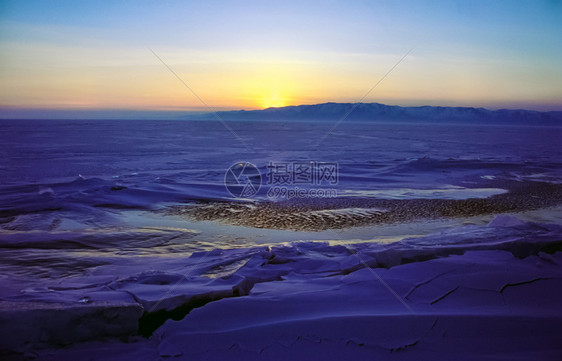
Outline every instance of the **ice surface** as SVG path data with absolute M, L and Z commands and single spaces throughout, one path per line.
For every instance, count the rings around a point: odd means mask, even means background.
M 467 226 L 390 244 L 366 243 L 334 246 L 323 242 L 297 242 L 284 245 L 196 252 L 187 259 L 144 257 L 119 268 L 112 264 L 97 266 L 95 271 L 58 280 L 45 280 L 35 287 L 13 288 L 12 294 L 4 297 L 2 317 L 6 320 L 42 319 L 41 324 L 53 324 L 38 331 L 33 322 L 22 322 L 13 336 L 4 339 L 3 348 L 22 352 L 26 348 L 97 339 L 101 336 L 136 335 L 138 325 L 152 337 L 140 345 L 163 357 L 177 355 L 187 359 L 205 357 L 220 359 L 234 351 L 238 358 L 270 357 L 276 359 L 292 356 L 302 360 L 312 353 L 316 356 L 353 354 L 359 359 L 413 349 L 416 356 L 443 359 L 474 351 L 467 344 L 480 347 L 476 353 L 503 355 L 523 359 L 528 356 L 545 357 L 559 352 L 557 340 L 562 333 L 560 308 L 562 279 L 561 253 L 550 254 L 560 248 L 561 226 L 517 221 L 510 217 L 512 225 L 490 226 Z M 66 326 L 84 318 L 91 321 L 82 321 L 83 333 L 65 333 Z M 86 343 L 74 346 L 96 359 L 104 354 L 90 351 L 94 344 Z M 129 346 L 112 340 L 110 348 L 116 354 L 128 352 Z M 112 318 L 97 317 L 100 312 L 127 319 L 114 328 Z M 49 352 L 59 358 L 76 351 L 72 348 Z M 54 308 L 64 313 L 62 318 L 44 310 Z M 485 338 L 475 330 L 485 326 Z M 521 322 L 526 328 L 513 327 Z M 147 263 L 155 269 L 147 272 Z
M 50 121 L 0 121 L 3 140 L 0 144 L 0 345 L 2 358 L 75 359 L 284 359 L 389 359 L 560 359 L 561 317 L 561 231 L 559 209 L 543 209 L 556 204 L 553 194 L 561 179 L 560 127 L 363 123 L 344 123 L 316 151 L 311 145 L 332 126 L 328 123 L 232 122 L 232 126 L 255 152 L 249 153 L 216 122 Z M 461 217 L 463 209 L 437 219 L 387 225 L 322 230 L 317 232 L 249 228 L 171 216 L 164 211 L 170 207 L 223 202 L 228 210 L 259 209 L 270 185 L 265 184 L 250 205 L 231 198 L 223 185 L 225 170 L 236 161 L 254 162 L 265 177 L 268 161 L 338 161 L 340 182 L 333 186 L 340 194 L 361 201 L 375 197 L 440 200 L 462 208 L 467 198 L 483 204 L 519 191 L 534 200 L 515 210 L 505 203 L 505 213 L 541 207 L 530 214 L 483 216 L 481 211 Z M 309 206 L 302 216 L 311 219 L 337 219 L 382 216 L 388 209 L 343 203 L 330 206 Z
M 340 196 L 368 197 L 372 197 L 380 199 L 455 199 L 487 198 L 494 195 L 505 193 L 508 191 L 504 189 L 486 188 L 470 188 L 470 189 L 459 187 L 445 187 L 440 189 L 396 189 L 378 190 L 374 191 L 370 190 L 351 190 L 341 192 Z
M 84 304 L 53 303 L 49 302 L 0 302 L 0 324 L 2 324 L 2 334 L 0 338 L 0 350 L 22 350 L 29 345 L 37 346 L 41 344 L 51 346 L 57 345 L 61 346 L 83 341 L 114 337 L 129 336 L 136 333 L 138 321 L 143 311 L 142 307 L 136 303 L 99 302 Z
M 525 224 L 526 223 L 517 218 L 513 216 L 507 215 L 498 215 L 494 217 L 494 218 L 489 224 L 489 226 L 494 227 L 503 227 L 520 226 L 524 226 Z
M 429 255 L 417 261 L 398 257 L 384 268 L 376 266 L 387 252 L 370 244 L 345 247 L 314 243 L 297 243 L 286 246 L 198 254 L 188 260 L 194 267 L 187 280 L 168 274 L 143 274 L 120 282 L 121 290 L 125 288 L 141 302 L 162 297 L 168 306 L 182 295 L 184 303 L 196 295 L 213 298 L 200 307 L 187 311 L 185 317 L 166 321 L 148 340 L 132 339 L 134 350 L 143 349 L 150 359 L 173 357 L 181 359 L 322 359 L 352 358 L 362 360 L 379 358 L 447 360 L 451 359 L 502 358 L 517 360 L 554 358 L 560 355 L 559 339 L 562 335 L 562 314 L 559 305 L 562 300 L 562 258 L 559 252 L 551 255 L 527 247 L 534 241 L 521 239 L 510 232 L 504 235 L 500 228 L 482 227 L 496 230 L 496 236 L 510 248 L 532 250 L 522 259 L 507 250 L 471 250 L 471 245 L 459 245 L 447 253 Z M 111 341 L 100 350 L 98 343 L 82 343 L 70 348 L 37 352 L 44 359 L 57 359 L 86 354 L 92 359 L 111 357 L 122 359 L 134 358 L 130 344 Z M 208 271 L 233 259 L 231 252 L 249 257 L 236 271 L 219 279 L 207 277 Z M 472 244 L 486 244 L 489 234 L 484 229 L 469 227 L 464 230 Z M 402 244 L 397 248 L 412 248 L 411 255 L 422 252 L 419 247 Z M 428 235 L 422 244 L 440 240 Z M 538 236 L 552 233 L 553 229 Z

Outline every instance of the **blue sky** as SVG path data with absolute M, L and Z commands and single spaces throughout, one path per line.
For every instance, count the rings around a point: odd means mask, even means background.
M 153 49 L 209 104 L 219 109 L 248 109 L 295 104 L 308 104 L 331 101 L 355 102 L 410 49 L 415 49 L 365 101 L 404 105 L 451 105 L 562 110 L 562 4 L 558 1 L 216 1 L 189 2 L 168 1 L 2 1 L 0 7 L 0 79 L 5 84 L 0 91 L 0 106 L 28 108 L 199 110 L 202 105 L 165 68 L 148 49 Z

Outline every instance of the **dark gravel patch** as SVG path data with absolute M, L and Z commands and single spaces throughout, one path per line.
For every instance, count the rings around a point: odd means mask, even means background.
M 460 200 L 438 199 L 381 199 L 348 197 L 303 199 L 296 199 L 278 202 L 243 203 L 223 202 L 202 202 L 194 205 L 169 207 L 166 212 L 170 214 L 186 216 L 196 220 L 220 221 L 230 224 L 258 228 L 316 231 L 331 229 L 339 229 L 362 225 L 404 222 L 419 219 L 431 219 L 463 217 L 511 212 L 518 212 L 555 206 L 562 203 L 562 185 L 536 182 L 507 182 L 501 186 L 509 192 L 482 199 L 477 198 Z M 348 208 L 360 208 L 362 211 L 337 212 Z

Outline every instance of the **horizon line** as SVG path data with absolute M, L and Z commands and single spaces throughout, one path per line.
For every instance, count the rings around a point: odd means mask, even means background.
M 56 116 L 71 116 L 77 120 L 108 119 L 123 120 L 136 118 L 127 118 L 127 113 L 134 113 L 129 115 L 139 116 L 143 114 L 147 116 L 160 114 L 163 115 L 168 114 L 203 115 L 209 114 L 209 110 L 193 108 L 191 109 L 157 108 L 153 109 L 131 108 L 98 108 L 82 107 L 78 108 L 66 107 L 34 107 L 0 106 L 0 119 L 4 120 L 11 119 L 60 119 Z M 413 108 L 421 108 L 425 107 L 440 108 L 454 108 L 481 109 L 492 112 L 505 110 L 514 111 L 525 111 L 543 113 L 562 112 L 562 105 L 550 105 L 551 109 L 532 109 L 520 107 L 498 107 L 455 105 L 432 105 L 428 104 L 420 105 L 408 105 L 388 104 L 377 102 L 346 102 L 328 101 L 319 103 L 288 105 L 279 107 L 257 108 L 246 108 L 214 107 L 219 112 L 238 112 L 245 111 L 249 112 L 305 106 L 313 106 L 329 104 L 377 104 L 390 107 Z M 93 115 L 103 116 L 103 118 L 92 118 Z M 90 115 L 90 117 L 83 118 L 77 117 L 80 116 Z M 155 119 L 150 117 L 145 117 L 146 120 Z M 110 118 L 112 113 L 117 118 Z
M 314 103 L 289 104 L 281 106 L 259 107 L 242 107 L 220 106 L 213 106 L 219 111 L 246 111 L 263 110 L 275 108 L 282 108 L 304 106 L 310 106 L 326 104 L 378 104 L 388 106 L 396 106 L 405 108 L 424 107 L 468 108 L 480 109 L 484 109 L 492 111 L 499 110 L 522 110 L 543 112 L 556 111 L 562 111 L 562 104 L 554 103 L 536 103 L 536 107 L 532 107 L 532 103 L 522 103 L 526 105 L 507 104 L 468 105 L 461 105 L 453 103 L 443 103 L 415 102 L 407 104 L 389 103 L 374 101 L 365 102 L 351 101 L 335 101 L 331 100 Z M 209 113 L 208 109 L 199 106 L 187 107 L 174 107 L 166 106 L 150 108 L 135 107 L 106 107 L 84 106 L 34 106 L 0 105 L 0 111 L 5 110 L 69 111 L 120 111 L 151 112 L 188 112 Z

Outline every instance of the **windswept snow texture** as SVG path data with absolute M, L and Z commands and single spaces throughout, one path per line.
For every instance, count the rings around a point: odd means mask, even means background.
M 0 128 L 0 359 L 115 359 L 179 360 L 268 359 L 280 360 L 371 359 L 459 360 L 488 359 L 554 360 L 562 357 L 559 341 L 562 335 L 561 208 L 557 203 L 562 185 L 562 128 L 555 126 L 343 122 L 316 148 L 317 141 L 334 125 L 330 122 L 228 122 L 232 132 L 216 121 L 2 120 Z M 318 228 L 254 227 L 245 223 L 231 224 L 212 218 L 201 220 L 170 213 L 170 209 L 221 205 L 222 209 L 259 211 L 263 204 L 284 205 L 282 201 L 271 202 L 266 193 L 273 186 L 265 183 L 251 200 L 233 199 L 224 186 L 224 172 L 233 164 L 246 161 L 257 165 L 265 181 L 269 162 L 317 161 L 338 163 L 337 199 L 297 200 L 307 208 L 296 218 L 329 222 Z M 457 209 L 434 218 L 396 217 L 393 224 L 354 223 L 346 221 L 401 213 L 389 207 L 394 204 L 423 208 L 425 202 L 457 208 L 464 204 L 486 205 L 511 197 L 519 203 L 503 202 L 502 212 Z M 330 227 L 334 219 L 341 227 Z
M 5 323 L 24 321 L 2 340 L 2 346 L 25 350 L 25 342 L 65 345 L 105 335 L 133 335 L 130 318 L 137 314 L 140 334 L 150 338 L 135 337 L 126 344 L 113 340 L 100 347 L 99 342 L 88 342 L 58 350 L 37 348 L 35 352 L 43 359 L 130 359 L 141 349 L 147 359 L 174 357 L 182 360 L 261 359 L 347 359 L 370 360 L 374 358 L 425 360 L 471 359 L 550 360 L 562 355 L 559 340 L 562 335 L 562 255 L 561 226 L 525 222 L 510 216 L 499 216 L 486 226 L 466 226 L 386 245 L 371 243 L 332 246 L 322 242 L 297 242 L 286 245 L 198 252 L 185 259 L 146 257 L 119 267 L 110 264 L 100 266 L 89 274 L 46 281 L 5 298 L 22 301 L 33 300 L 26 310 L 15 309 L 6 301 L 1 304 L 0 319 Z M 56 310 L 67 307 L 63 317 L 46 313 L 43 305 L 56 301 Z M 77 323 L 81 325 L 79 333 L 63 333 Z M 103 323 L 108 313 L 121 318 L 121 322 L 110 319 Z M 35 328 L 30 325 L 33 319 L 42 323 Z M 86 327 L 94 321 L 99 322 L 92 327 Z

